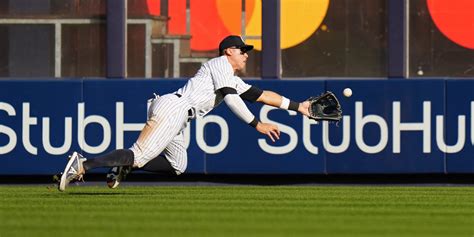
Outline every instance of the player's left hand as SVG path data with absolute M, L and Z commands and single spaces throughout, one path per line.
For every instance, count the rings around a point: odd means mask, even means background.
M 280 138 L 280 131 L 278 127 L 276 125 L 272 124 L 259 122 L 256 127 L 257 131 L 258 131 L 261 133 L 266 135 L 274 142 Z
M 301 114 L 309 117 L 310 116 L 309 109 L 311 103 L 308 101 L 304 101 L 299 104 L 298 112 L 302 113 Z
M 342 118 L 342 111 L 341 106 L 336 96 L 331 92 L 328 91 L 323 94 L 319 96 L 311 97 L 307 100 L 309 103 L 309 118 L 318 121 L 322 121 L 339 122 Z

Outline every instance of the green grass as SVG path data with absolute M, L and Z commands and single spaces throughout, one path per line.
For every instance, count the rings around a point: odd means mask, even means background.
M 377 186 L 180 186 L 149 186 L 143 187 L 125 186 L 113 191 L 105 187 L 85 186 L 72 186 L 64 193 L 48 189 L 44 186 L 0 186 L 0 236 L 79 236 L 83 237 L 96 236 L 284 236 L 461 236 L 474 237 L 474 187 L 399 187 Z

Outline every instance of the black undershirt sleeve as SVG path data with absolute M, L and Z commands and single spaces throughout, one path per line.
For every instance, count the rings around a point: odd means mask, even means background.
M 240 97 L 245 100 L 253 103 L 253 102 L 257 101 L 257 100 L 262 94 L 263 92 L 264 91 L 255 86 L 251 86 L 248 90 L 241 94 Z
M 224 97 L 228 94 L 237 94 L 237 93 L 236 89 L 229 87 L 224 87 L 217 90 L 222 94 L 223 98 Z

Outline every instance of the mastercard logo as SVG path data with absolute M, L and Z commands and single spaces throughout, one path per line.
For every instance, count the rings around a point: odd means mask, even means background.
M 441 32 L 444 35 L 449 39 L 459 45 L 470 49 L 474 49 L 474 0 L 454 0 L 450 1 L 444 0 L 427 0 L 427 4 L 430 15 L 435 25 Z
M 216 49 L 221 39 L 230 34 L 242 35 L 242 0 L 190 0 L 191 23 L 190 28 L 192 37 L 191 42 L 191 49 L 199 51 L 207 51 Z M 320 26 L 326 15 L 330 1 L 326 0 L 281 0 L 281 48 L 285 49 L 298 45 L 308 38 L 321 26 L 327 30 L 326 25 Z M 448 39 L 465 48 L 474 49 L 474 0 L 426 0 L 430 15 L 435 25 Z M 186 0 L 170 0 L 168 4 L 168 14 L 170 18 L 168 25 L 169 34 L 186 34 Z M 244 28 L 246 36 L 261 36 L 262 29 L 261 24 L 261 0 L 246 0 Z M 154 15 L 160 15 L 160 0 L 147 0 L 149 12 Z M 249 39 L 245 42 L 254 45 L 256 50 L 261 50 L 261 40 Z

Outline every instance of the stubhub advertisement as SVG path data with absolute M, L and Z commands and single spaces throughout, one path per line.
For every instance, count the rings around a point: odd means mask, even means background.
M 281 132 L 281 139 L 274 142 L 237 118 L 224 103 L 205 116 L 190 122 L 185 131 L 188 159 L 187 173 L 212 174 L 349 174 L 366 173 L 370 174 L 397 173 L 474 173 L 474 80 L 445 80 L 377 79 L 351 80 L 248 80 L 247 82 L 264 90 L 272 90 L 298 102 L 331 90 L 339 98 L 343 112 L 343 120 L 338 123 L 316 122 L 293 112 L 255 103 L 246 104 L 261 121 L 277 124 Z M 128 148 L 133 144 L 146 120 L 147 101 L 154 94 L 164 94 L 173 92 L 185 84 L 187 80 L 53 80 L 0 80 L 0 175 L 53 174 L 62 170 L 70 153 L 80 151 L 85 157 L 93 157 L 118 148 Z M 342 93 L 345 88 L 352 88 L 353 95 L 346 98 Z

